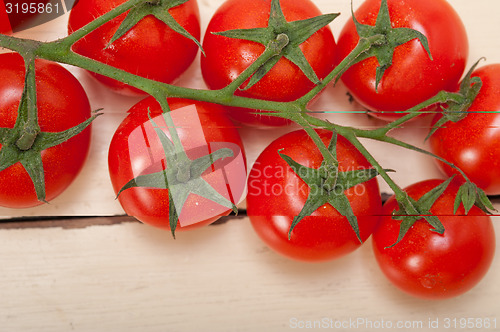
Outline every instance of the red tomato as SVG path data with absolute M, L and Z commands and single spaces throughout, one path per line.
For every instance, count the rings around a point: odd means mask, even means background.
M 310 216 L 306 217 L 295 226 L 289 240 L 288 233 L 294 217 L 300 213 L 310 192 L 310 188 L 289 166 L 279 155 L 278 150 L 306 167 L 319 168 L 324 158 L 305 131 L 294 131 L 279 138 L 270 144 L 257 159 L 249 175 L 247 201 L 247 211 L 253 227 L 261 239 L 271 248 L 282 255 L 296 260 L 313 262 L 333 259 L 354 251 L 361 245 L 347 219 L 329 204 L 322 205 Z M 379 219 L 382 204 L 377 179 L 372 179 L 346 190 L 345 193 L 358 220 L 361 240 L 365 241 L 372 233 Z M 351 171 L 372 168 L 367 160 L 343 136 L 338 136 L 337 147 L 337 155 L 339 163 L 339 171 Z M 329 144 L 332 134 L 322 129 L 319 133 L 325 145 Z
M 377 92 L 375 88 L 376 70 L 379 61 L 374 57 L 369 58 L 354 65 L 342 75 L 342 80 L 352 96 L 363 106 L 375 113 L 369 113 L 384 120 L 393 120 L 405 114 L 394 112 L 399 111 L 404 111 L 432 97 L 442 90 L 454 90 L 464 71 L 468 56 L 468 40 L 464 26 L 460 18 L 453 8 L 444 0 L 389 0 L 388 4 L 391 20 L 394 28 L 404 27 L 413 29 L 422 33 L 427 37 L 433 60 L 431 60 L 420 42 L 416 39 L 397 47 L 394 54 L 392 66 L 388 69 L 380 82 Z M 353 21 L 349 20 L 342 30 L 338 40 L 337 64 L 356 46 L 359 39 Z M 361 24 L 374 25 L 381 4 L 381 0 L 367 0 L 355 11 L 355 16 Z
M 246 180 L 246 170 L 244 150 L 238 131 L 225 114 L 224 109 L 218 105 L 182 99 L 173 98 L 168 100 L 178 135 L 189 158 L 193 160 L 213 152 L 221 148 L 230 148 L 233 152 L 233 157 L 217 161 L 201 177 L 227 199 L 236 204 L 243 194 Z M 117 194 L 126 183 L 138 176 L 159 172 L 167 168 L 165 153 L 160 140 L 153 128 L 159 126 L 170 137 L 165 121 L 163 120 L 161 108 L 154 98 L 148 97 L 131 108 L 128 115 L 120 125 L 113 137 L 109 150 L 109 170 L 113 187 Z M 119 201 L 127 214 L 136 218 L 142 222 L 163 229 L 169 229 L 169 191 L 165 189 L 153 189 L 149 187 L 138 187 L 125 190 L 118 197 Z M 221 216 L 229 214 L 231 210 L 212 201 L 194 194 L 190 194 L 180 213 L 177 230 L 187 230 L 212 223 Z
M 79 124 L 90 118 L 91 111 L 87 95 L 78 81 L 71 73 L 58 64 L 42 60 L 36 60 L 37 100 L 39 126 L 43 132 L 58 132 L 66 130 Z M 46 200 L 50 201 L 64 191 L 78 174 L 84 163 L 89 149 L 90 139 L 90 127 L 64 143 L 42 151 L 42 158 L 45 175 L 46 193 Z M 0 123 L 0 127 L 13 128 L 16 121 L 19 103 L 23 92 L 25 69 L 23 60 L 18 54 L 8 53 L 0 55 Z M 37 199 L 33 183 L 28 174 L 19 162 L 0 172 L 0 182 L 2 186 L 0 192 L 0 205 L 15 208 L 23 208 L 35 206 L 41 204 Z
M 164 23 L 151 15 L 144 18 L 122 37 L 114 42 L 110 47 L 106 47 L 120 25 L 127 15 L 123 14 L 88 35 L 73 46 L 75 52 L 134 74 L 154 80 L 166 83 L 171 83 L 181 75 L 192 63 L 198 51 L 198 46 L 191 40 L 175 32 Z M 79 0 L 75 5 L 70 14 L 68 29 L 71 33 L 126 1 L 124 0 Z M 172 17 L 196 39 L 200 39 L 200 27 L 199 10 L 196 0 L 191 0 L 183 4 L 168 10 Z M 97 79 L 114 90 L 126 94 L 143 94 L 143 92 L 117 81 L 98 74 L 92 73 Z
M 470 112 L 465 118 L 455 123 L 448 122 L 431 136 L 430 143 L 432 152 L 457 166 L 480 188 L 490 195 L 500 195 L 500 64 L 494 64 L 479 68 L 471 75 L 480 77 L 483 83 L 481 90 L 468 111 Z M 456 170 L 443 163 L 439 162 L 439 166 L 447 175 L 458 174 Z M 434 121 L 438 120 L 442 115 L 436 115 Z
M 261 55 L 265 48 L 262 44 L 250 41 L 219 36 L 212 33 L 236 29 L 262 28 L 267 27 L 270 13 L 271 0 L 250 1 L 242 0 L 228 0 L 220 6 L 210 21 L 204 38 L 203 45 L 206 55 L 201 57 L 201 67 L 204 79 L 210 89 L 219 89 L 228 85 L 252 63 Z M 236 95 L 276 101 L 291 101 L 303 96 L 315 86 L 302 72 L 297 66 L 287 59 L 281 58 L 277 64 L 254 86 L 244 91 L 237 91 Z M 329 27 L 324 27 L 314 34 L 304 43 L 299 46 L 306 58 L 320 79 L 324 78 L 334 67 L 333 63 L 335 46 L 334 38 Z M 288 22 L 302 20 L 321 15 L 319 9 L 309 0 L 280 0 L 282 10 Z M 280 118 L 251 114 L 255 110 L 239 108 L 232 108 L 229 113 L 233 119 L 243 124 L 260 127 L 289 125 L 289 121 Z
M 439 234 L 430 230 L 431 226 L 423 219 L 417 221 L 399 243 L 392 247 L 386 248 L 394 244 L 398 238 L 400 222 L 391 218 L 392 212 L 398 209 L 396 200 L 393 196 L 384 204 L 382 220 L 372 236 L 374 253 L 378 263 L 385 276 L 398 288 L 416 297 L 436 299 L 442 299 L 457 296 L 466 292 L 475 286 L 485 275 L 493 259 L 495 248 L 495 241 L 494 229 L 490 217 L 474 205 L 466 216 L 461 205 L 455 216 L 453 212 L 455 196 L 459 188 L 459 181 L 453 180 L 443 194 L 435 203 L 430 210 L 433 215 L 437 215 L 445 228 L 444 234 Z M 442 180 L 427 180 L 410 186 L 405 190 L 409 196 L 417 200 L 426 193 L 443 182 Z

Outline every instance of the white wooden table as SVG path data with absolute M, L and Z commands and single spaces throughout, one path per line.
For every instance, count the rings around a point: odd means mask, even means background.
M 290 261 L 270 251 L 257 237 L 245 217 L 224 218 L 225 223 L 186 233 L 179 233 L 175 241 L 168 232 L 162 232 L 123 216 L 123 211 L 114 198 L 107 172 L 107 147 L 113 133 L 127 110 L 137 99 L 117 96 L 101 88 L 83 71 L 69 68 L 83 83 L 95 109 L 104 107 L 104 115 L 94 125 L 93 146 L 88 163 L 79 177 L 66 193 L 46 206 L 24 210 L 0 209 L 0 215 L 5 221 L 0 224 L 0 331 L 93 331 L 274 331 L 302 329 L 315 324 L 322 329 L 345 330 L 404 329 L 414 331 L 458 330 L 500 330 L 500 264 L 498 252 L 492 268 L 484 280 L 472 291 L 454 300 L 435 302 L 414 299 L 394 289 L 380 272 L 374 260 L 370 240 L 355 253 L 334 262 L 318 264 L 307 264 Z M 484 55 L 490 63 L 500 61 L 499 21 L 496 16 L 500 9 L 499 0 L 449 0 L 464 20 L 470 39 L 470 65 Z M 431 159 L 412 153 L 398 151 L 402 161 L 394 161 L 380 145 L 369 143 L 385 167 L 398 170 L 394 177 L 403 186 L 419 180 L 440 176 Z M 249 165 L 253 162 L 263 147 L 282 132 L 259 132 L 244 129 Z M 336 37 L 350 14 L 350 0 L 314 0 L 323 12 L 342 12 L 331 25 Z M 64 35 L 67 15 L 19 35 L 49 41 Z M 352 109 L 341 86 L 327 89 L 317 104 L 317 109 Z M 207 25 L 210 17 L 223 0 L 199 0 L 203 26 Z M 203 88 L 198 66 L 196 62 L 179 84 Z M 416 126 L 398 134 L 419 145 L 424 129 Z M 478 319 L 484 328 L 462 329 L 460 323 L 469 318 Z M 17 222 L 14 218 L 33 218 L 48 215 L 44 220 Z M 374 120 L 357 115 L 360 125 L 371 125 Z M 350 122 L 354 115 L 339 115 L 339 122 Z M 494 217 L 496 230 L 500 235 L 500 217 Z

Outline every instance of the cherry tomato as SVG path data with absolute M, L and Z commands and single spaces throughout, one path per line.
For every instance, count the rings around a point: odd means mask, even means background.
M 262 28 L 267 27 L 270 13 L 271 0 L 257 1 L 235 0 L 227 0 L 219 7 L 211 19 L 204 37 L 203 45 L 206 55 L 201 57 L 201 67 L 204 80 L 210 89 L 219 89 L 228 85 L 252 63 L 261 55 L 265 48 L 262 44 L 246 40 L 229 38 L 213 34 L 213 32 L 220 32 L 236 29 Z M 236 95 L 276 101 L 289 101 L 297 99 L 312 89 L 314 85 L 297 66 L 287 59 L 281 58 L 275 66 L 254 86 L 246 90 L 237 90 Z M 314 34 L 305 42 L 300 45 L 301 50 L 317 75 L 321 80 L 333 69 L 334 61 L 335 40 L 329 27 L 324 27 Z M 230 113 L 231 117 L 238 122 L 251 126 L 262 127 L 284 126 L 291 122 L 280 118 L 252 114 L 255 110 L 239 108 L 231 108 Z M 321 15 L 319 9 L 309 0 L 296 1 L 292 0 L 280 0 L 282 10 L 288 22 L 302 20 Z
M 296 260 L 312 262 L 330 260 L 347 254 L 360 247 L 361 243 L 357 238 L 347 219 L 328 203 L 321 206 L 310 216 L 306 217 L 295 226 L 289 240 L 288 235 L 294 217 L 300 213 L 311 190 L 308 186 L 279 155 L 278 150 L 306 167 L 317 168 L 321 165 L 323 158 L 319 150 L 305 131 L 294 131 L 279 138 L 266 147 L 255 162 L 249 175 L 247 201 L 247 211 L 252 225 L 259 237 L 273 250 L 285 256 Z M 345 192 L 359 225 L 361 239 L 365 241 L 372 233 L 379 219 L 382 204 L 377 180 L 375 178 L 346 190 Z M 371 168 L 371 166 L 361 153 L 353 147 L 351 143 L 341 136 L 337 138 L 337 156 L 339 163 L 339 171 L 351 171 Z M 317 131 L 327 147 L 332 136 L 331 132 L 324 130 Z
M 391 218 L 393 211 L 398 209 L 396 200 L 393 196 L 384 204 L 382 220 L 372 236 L 374 253 L 377 261 L 383 273 L 396 287 L 416 297 L 435 299 L 441 299 L 454 297 L 466 292 L 475 286 L 486 274 L 493 259 L 495 248 L 495 236 L 491 218 L 475 206 L 465 216 L 462 205 L 454 216 L 453 212 L 455 196 L 459 188 L 459 181 L 453 180 L 440 198 L 439 197 L 430 210 L 433 215 L 437 215 L 445 228 L 444 234 L 439 234 L 430 230 L 431 226 L 423 219 L 417 221 L 410 229 L 399 243 L 392 247 L 398 237 L 400 222 Z M 427 180 L 412 185 L 405 189 L 409 196 L 417 200 L 426 193 L 443 182 L 442 180 Z
M 405 27 L 419 31 L 427 37 L 429 46 L 433 59 L 431 60 L 421 43 L 416 39 L 397 47 L 394 54 L 392 66 L 387 69 L 376 90 L 375 86 L 376 70 L 379 64 L 375 57 L 368 58 L 354 65 L 342 75 L 342 80 L 352 96 L 364 107 L 371 110 L 370 114 L 382 119 L 391 120 L 400 117 L 405 113 L 397 113 L 408 109 L 436 95 L 439 91 L 455 89 L 464 71 L 468 56 L 468 40 L 464 26 L 460 18 L 453 8 L 445 0 L 388 0 L 388 7 L 393 28 Z M 343 28 L 338 39 L 337 63 L 344 59 L 356 45 L 359 39 L 353 20 L 349 20 Z M 366 0 L 355 12 L 356 19 L 362 24 L 375 25 L 377 14 L 381 4 L 381 0 Z
M 127 15 L 123 14 L 94 31 L 75 44 L 72 49 L 80 54 L 134 74 L 165 83 L 173 83 L 193 62 L 199 47 L 191 40 L 174 31 L 163 22 L 152 16 L 145 17 L 123 36 L 107 47 L 109 42 Z M 68 29 L 71 33 L 126 1 L 124 0 L 79 0 L 75 5 L 70 14 Z M 172 17 L 196 39 L 200 39 L 200 27 L 199 10 L 196 0 L 191 0 L 183 4 L 168 10 Z M 143 92 L 117 81 L 98 74 L 92 73 L 97 79 L 114 90 L 129 95 L 143 94 Z
M 91 112 L 89 101 L 85 92 L 78 80 L 68 71 L 58 64 L 42 60 L 36 60 L 36 66 L 38 121 L 42 132 L 58 132 L 66 130 L 79 124 L 90 118 Z M 50 201 L 63 192 L 75 178 L 81 169 L 88 153 L 90 142 L 90 127 L 64 143 L 42 151 L 42 160 L 45 174 L 46 200 Z M 10 53 L 0 54 L 0 127 L 7 128 L 13 128 L 16 122 L 19 104 L 23 92 L 25 69 L 23 60 L 18 54 Z M 0 172 L 0 205 L 13 208 L 24 208 L 42 204 L 37 198 L 32 180 L 19 162 Z
M 500 64 L 493 64 L 476 69 L 471 76 L 480 77 L 483 83 L 481 90 L 467 112 L 471 112 L 463 119 L 455 123 L 450 121 L 432 135 L 430 139 L 431 151 L 437 155 L 459 167 L 476 185 L 490 195 L 500 195 Z M 448 175 L 459 174 L 456 170 L 439 161 L 438 165 L 442 171 Z M 442 116 L 436 115 L 434 122 Z
M 217 161 L 203 173 L 202 178 L 228 200 L 236 204 L 243 195 L 246 179 L 246 170 L 244 149 L 237 129 L 226 115 L 224 109 L 218 105 L 182 99 L 173 98 L 168 100 L 178 135 L 189 158 L 194 160 L 222 148 L 229 148 L 234 153 L 232 157 Z M 163 120 L 161 108 L 154 98 L 150 97 L 139 102 L 130 109 L 128 115 L 120 125 L 114 135 L 109 150 L 109 170 L 113 188 L 117 194 L 130 180 L 142 175 L 152 174 L 168 168 L 165 152 L 160 139 L 153 129 L 160 127 L 169 138 L 168 124 Z M 163 229 L 169 229 L 169 190 L 147 187 L 136 187 L 122 191 L 118 199 L 127 214 L 136 218 L 142 222 Z M 195 228 L 212 223 L 220 217 L 230 213 L 231 209 L 191 193 L 183 206 L 176 206 L 180 219 L 176 231 Z

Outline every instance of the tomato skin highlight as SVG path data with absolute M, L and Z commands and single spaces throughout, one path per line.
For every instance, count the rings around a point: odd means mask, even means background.
M 79 124 L 91 117 L 91 111 L 89 101 L 84 89 L 75 77 L 61 65 L 38 58 L 35 62 L 36 69 L 38 120 L 42 132 L 58 132 L 66 130 Z M 46 200 L 50 201 L 62 193 L 68 187 L 78 174 L 83 166 L 89 150 L 91 134 L 90 126 L 78 135 L 61 144 L 42 151 L 42 160 L 44 169 L 46 190 Z M 0 127 L 13 128 L 16 122 L 19 104 L 23 92 L 25 71 L 24 62 L 20 55 L 13 53 L 0 54 L 0 102 Z M 12 208 L 27 208 L 44 204 L 38 200 L 32 180 L 19 162 L 0 172 L 0 205 Z
M 208 87 L 213 90 L 223 88 L 229 84 L 263 53 L 265 46 L 259 43 L 215 35 L 212 33 L 236 29 L 262 28 L 267 26 L 270 13 L 271 0 L 248 1 L 244 0 L 228 0 L 221 5 L 211 19 L 204 37 L 203 45 L 206 55 L 201 57 L 201 66 L 203 77 Z M 244 91 L 239 89 L 235 95 L 275 101 L 291 101 L 297 99 L 308 92 L 315 86 L 302 72 L 297 66 L 287 59 L 282 58 L 256 85 Z M 334 54 L 336 45 L 331 29 L 327 26 L 319 30 L 304 43 L 300 47 L 306 58 L 320 79 L 324 78 L 334 67 Z M 262 128 L 277 127 L 289 125 L 290 121 L 281 118 L 252 114 L 255 110 L 243 108 L 229 108 L 231 118 L 236 121 L 245 125 Z M 288 22 L 301 20 L 321 15 L 320 10 L 309 0 L 280 0 L 281 7 Z
M 469 114 L 463 119 L 455 123 L 449 121 L 432 135 L 429 140 L 431 151 L 437 155 L 459 167 L 470 179 L 474 183 L 489 195 L 500 195 L 500 64 L 492 64 L 477 68 L 471 76 L 480 77 L 483 83 L 480 92 L 468 110 Z M 439 161 L 437 163 L 440 169 L 449 176 L 456 174 L 461 176 L 458 171 Z M 434 119 L 434 123 L 442 116 L 437 114 Z
M 454 199 L 460 185 L 459 181 L 453 180 L 442 196 L 438 199 L 430 210 L 433 215 L 437 215 L 445 228 L 443 236 L 430 230 L 431 226 L 422 219 L 416 222 L 401 241 L 393 247 L 387 248 L 395 243 L 398 237 L 400 221 L 391 219 L 392 212 L 397 208 L 396 199 L 392 197 L 384 204 L 382 220 L 372 236 L 374 253 L 381 270 L 393 285 L 405 292 L 416 297 L 430 299 L 445 299 L 455 297 L 465 293 L 478 284 L 486 274 L 493 260 L 496 242 L 494 230 L 491 218 L 475 206 L 465 216 L 463 206 L 458 209 L 457 214 L 453 215 Z M 409 196 L 416 200 L 432 189 L 443 182 L 442 180 L 427 180 L 412 185 L 405 189 Z
M 364 107 L 371 111 L 369 114 L 381 119 L 391 121 L 406 114 L 400 113 L 432 97 L 442 90 L 454 90 L 463 74 L 467 62 L 469 50 L 467 34 L 464 26 L 460 18 L 450 4 L 443 0 L 406 0 L 400 1 L 388 0 L 390 17 L 394 28 L 403 27 L 414 29 L 424 34 L 427 38 L 433 59 L 431 60 L 420 42 L 416 39 L 396 48 L 393 59 L 393 65 L 387 69 L 376 91 L 375 87 L 376 71 L 378 64 L 376 57 L 369 58 L 354 65 L 344 73 L 341 79 L 353 97 Z M 336 63 L 340 62 L 356 45 L 359 39 L 353 21 L 349 20 L 343 28 L 338 38 Z M 381 2 L 380 0 L 365 0 L 355 12 L 355 16 L 361 24 L 374 25 Z
M 258 157 L 249 174 L 247 201 L 247 212 L 253 227 L 258 235 L 271 249 L 291 259 L 309 262 L 317 262 L 331 260 L 345 255 L 362 246 L 347 220 L 329 204 L 323 205 L 310 216 L 304 218 L 294 229 L 289 240 L 288 234 L 293 218 L 301 212 L 310 191 L 307 185 L 288 165 L 278 154 L 278 150 L 305 166 L 315 168 L 319 167 L 323 159 L 321 154 L 305 131 L 298 130 L 285 135 L 272 142 Z M 372 233 L 379 219 L 382 204 L 377 179 L 372 179 L 345 191 L 354 213 L 358 218 L 361 239 L 365 241 Z M 344 138 L 338 135 L 337 150 L 340 171 L 348 171 L 371 168 L 371 166 L 362 155 Z M 324 143 L 327 146 L 333 133 L 323 130 L 317 130 Z
M 76 43 L 72 48 L 75 52 L 134 74 L 164 83 L 173 83 L 191 64 L 194 60 L 198 51 L 198 46 L 191 40 L 175 32 L 164 23 L 152 16 L 145 17 L 122 37 L 106 48 L 108 43 L 126 16 L 126 13 L 105 24 Z M 78 0 L 71 12 L 68 27 L 69 34 L 125 2 L 127 0 Z M 200 35 L 200 21 L 198 4 L 196 0 L 191 0 L 183 4 L 168 10 L 172 17 L 199 41 Z M 94 73 L 90 73 L 99 81 L 113 90 L 126 95 L 144 95 L 144 92 L 116 80 Z
M 144 142 L 146 136 L 141 136 L 142 146 L 132 139 L 134 132 L 147 130 L 146 125 L 150 120 L 162 114 L 161 108 L 154 98 L 148 97 L 133 106 L 114 134 L 109 150 L 108 161 L 110 176 L 115 193 L 119 191 L 128 181 L 141 174 L 151 173 L 150 169 L 161 167 L 157 171 L 165 168 L 165 151 L 155 148 L 160 144 L 157 139 L 153 140 L 148 136 L 149 141 Z M 195 136 L 202 135 L 208 144 L 221 143 L 232 149 L 236 157 L 241 156 L 236 165 L 236 169 L 225 170 L 230 180 L 226 179 L 224 183 L 219 183 L 220 179 L 214 176 L 215 172 L 209 172 L 203 176 L 216 190 L 227 189 L 235 180 L 237 185 L 230 188 L 233 196 L 227 198 L 237 200 L 242 196 L 246 178 L 246 161 L 242 141 L 236 128 L 226 115 L 223 107 L 213 104 L 169 97 L 168 101 L 172 112 L 185 107 L 195 106 L 203 132 L 195 132 L 196 127 L 191 125 L 177 127 L 177 132 L 189 158 L 194 159 L 199 146 L 191 139 Z M 169 230 L 169 195 L 168 190 L 143 187 L 126 189 L 119 195 L 118 200 L 127 214 L 136 218 L 143 223 L 165 230 Z M 198 219 L 193 224 L 176 228 L 176 232 L 198 228 L 214 222 L 222 216 L 230 214 L 231 210 L 191 193 L 181 211 L 191 211 L 191 216 Z

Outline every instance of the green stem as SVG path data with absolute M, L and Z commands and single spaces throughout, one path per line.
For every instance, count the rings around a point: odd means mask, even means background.
M 91 22 L 77 30 L 73 32 L 73 33 L 66 37 L 50 43 L 53 43 L 59 45 L 60 49 L 69 50 L 73 44 L 101 26 L 113 19 L 117 17 L 126 12 L 135 6 L 143 2 L 145 0 L 129 0 L 124 3 L 116 7 L 112 10 L 95 19 Z
M 359 140 L 357 136 L 353 133 L 349 131 L 350 132 L 343 132 L 338 134 L 340 134 L 351 142 L 365 157 L 372 166 L 376 169 L 379 174 L 389 186 L 393 191 L 395 195 L 397 200 L 399 201 L 403 200 L 406 195 L 404 191 L 400 188 L 388 174 L 384 168 L 380 164 Z
M 268 61 L 275 56 L 279 55 L 283 48 L 288 44 L 289 40 L 287 34 L 279 34 L 276 39 L 267 46 L 262 54 L 233 81 L 226 87 L 221 89 L 220 92 L 230 98 L 234 95 L 234 94 L 244 83 L 247 80 L 261 67 Z
M 375 35 L 369 38 L 364 38 L 360 39 L 357 45 L 335 68 L 323 79 L 321 83 L 316 86 L 310 91 L 295 102 L 299 103 L 301 105 L 306 105 L 321 91 L 331 82 L 338 79 L 351 65 L 357 61 L 357 59 L 369 50 L 375 45 L 377 45 L 385 41 L 386 37 L 383 35 Z
M 290 103 L 277 102 L 238 96 L 227 97 L 227 92 L 225 89 L 215 90 L 210 90 L 186 88 L 160 82 L 154 81 L 141 77 L 135 75 L 108 65 L 77 54 L 71 51 L 63 54 L 57 51 L 58 44 L 41 44 L 37 52 L 38 56 L 45 59 L 78 67 L 117 80 L 141 90 L 148 94 L 157 96 L 163 94 L 169 97 L 174 97 L 190 99 L 214 103 L 229 106 L 275 111 L 284 113 L 290 109 Z
M 160 93 L 160 94 L 153 96 L 157 100 L 161 107 L 163 111 L 163 117 L 169 131 L 174 148 L 177 160 L 184 163 L 189 163 L 190 161 L 185 151 L 180 138 L 176 129 L 175 124 L 170 114 L 170 107 L 168 103 L 166 95 Z
M 452 101 L 458 103 L 463 102 L 463 96 L 458 93 L 447 92 L 445 91 L 440 91 L 433 97 L 405 111 L 399 113 L 409 113 L 404 116 L 389 123 L 384 127 L 376 130 L 372 130 L 370 135 L 374 137 L 383 137 L 390 131 L 401 126 L 405 123 L 423 114 L 422 110 L 432 105 L 437 104 L 443 104 Z
M 303 114 L 304 113 L 295 112 L 296 116 L 289 117 L 290 119 L 302 127 L 308 134 L 320 151 L 322 155 L 324 160 L 329 164 L 333 166 L 338 166 L 338 162 L 337 160 L 328 149 L 318 134 L 313 128 L 307 121 Z M 337 131 L 333 131 L 335 135 Z
M 44 43 L 37 41 L 29 39 L 21 38 L 5 35 L 0 33 L 0 47 L 16 52 L 24 56 L 30 56 L 39 46 Z
M 361 38 L 356 46 L 330 73 L 323 79 L 321 83 L 317 85 L 309 92 L 297 100 L 289 103 L 301 109 L 297 116 L 294 116 L 294 113 L 286 110 L 285 113 L 289 114 L 291 120 L 303 127 L 320 150 L 324 159 L 329 163 L 334 166 L 338 165 L 338 161 L 335 158 L 323 143 L 319 136 L 311 126 L 314 123 L 318 124 L 315 118 L 307 114 L 306 109 L 308 103 L 332 81 L 337 79 L 361 56 L 374 46 L 384 42 L 387 38 L 383 35 L 375 35 L 369 38 Z M 316 126 L 325 128 L 328 127 L 336 133 L 337 132 L 334 126 L 330 126 L 329 122 L 324 121 L 317 119 L 322 124 Z
M 334 131 L 343 136 L 353 143 L 350 139 L 366 138 L 402 147 L 406 149 L 416 151 L 416 152 L 430 156 L 446 164 L 455 169 L 463 176 L 465 180 L 470 181 L 466 174 L 458 167 L 446 160 L 426 150 L 387 135 L 389 131 L 397 127 L 390 123 L 385 127 L 378 129 L 370 130 L 354 128 L 354 127 L 338 125 L 330 122 L 307 115 L 307 117 L 303 120 L 310 125 L 316 127 L 323 128 Z M 396 121 L 400 122 L 400 125 L 421 114 L 417 112 L 405 116 L 406 119 L 403 122 L 402 118 Z M 439 95 L 446 96 L 447 100 L 452 100 L 449 98 L 458 98 L 459 96 L 453 93 L 448 93 L 444 92 Z M 369 157 L 366 154 L 365 157 Z M 433 103 L 428 104 L 432 105 Z
M 412 150 L 432 157 L 448 165 L 458 171 L 463 177 L 467 181 L 471 182 L 465 173 L 458 167 L 446 160 L 424 149 L 423 149 L 389 136 L 385 136 L 384 139 L 376 139 L 376 140 L 397 146 L 399 146 L 409 150 Z M 357 137 L 361 137 L 374 139 L 368 135 L 363 136 L 362 134 Z

